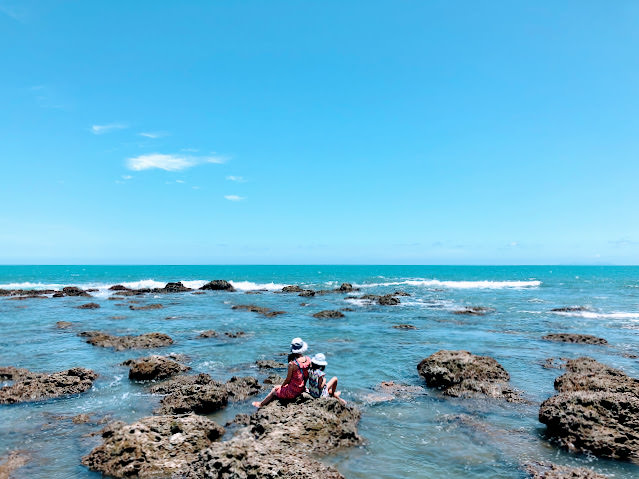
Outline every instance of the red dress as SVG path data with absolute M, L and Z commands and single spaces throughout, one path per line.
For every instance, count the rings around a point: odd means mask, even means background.
M 281 399 L 293 399 L 295 398 L 305 391 L 306 383 L 309 375 L 308 370 L 310 363 L 310 358 L 304 356 L 301 363 L 297 359 L 288 364 L 294 364 L 296 368 L 289 383 L 280 387 L 276 392 L 276 396 Z

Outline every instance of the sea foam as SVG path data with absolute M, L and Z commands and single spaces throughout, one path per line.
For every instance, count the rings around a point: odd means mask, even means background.
M 445 281 L 434 279 L 409 279 L 401 281 L 378 283 L 361 284 L 353 285 L 360 288 L 386 286 L 399 286 L 403 285 L 412 286 L 434 288 L 459 289 L 512 289 L 535 288 L 541 286 L 542 282 L 538 280 L 518 281 L 491 281 L 487 280 L 471 281 Z

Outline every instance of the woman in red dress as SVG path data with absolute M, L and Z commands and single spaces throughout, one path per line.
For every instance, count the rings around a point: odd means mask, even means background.
M 256 401 L 252 403 L 255 407 L 262 407 L 268 404 L 275 398 L 286 400 L 291 400 L 295 398 L 305 391 L 307 378 L 309 374 L 310 357 L 301 355 L 308 349 L 308 345 L 300 338 L 294 338 L 291 343 L 288 367 L 288 373 L 286 378 L 282 385 L 274 387 L 264 400 L 260 402 Z

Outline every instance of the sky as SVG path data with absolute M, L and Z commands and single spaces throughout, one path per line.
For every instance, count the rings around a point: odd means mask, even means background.
M 0 0 L 0 264 L 639 264 L 639 1 L 574 1 L 328 0 L 320 2 L 271 0 L 160 2 L 154 1 Z

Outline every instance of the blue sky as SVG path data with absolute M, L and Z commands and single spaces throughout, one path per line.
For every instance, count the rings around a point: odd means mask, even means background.
M 270 0 L 166 2 L 0 0 L 0 263 L 340 263 L 509 264 L 588 263 L 639 264 L 639 1 L 333 1 L 311 2 Z

